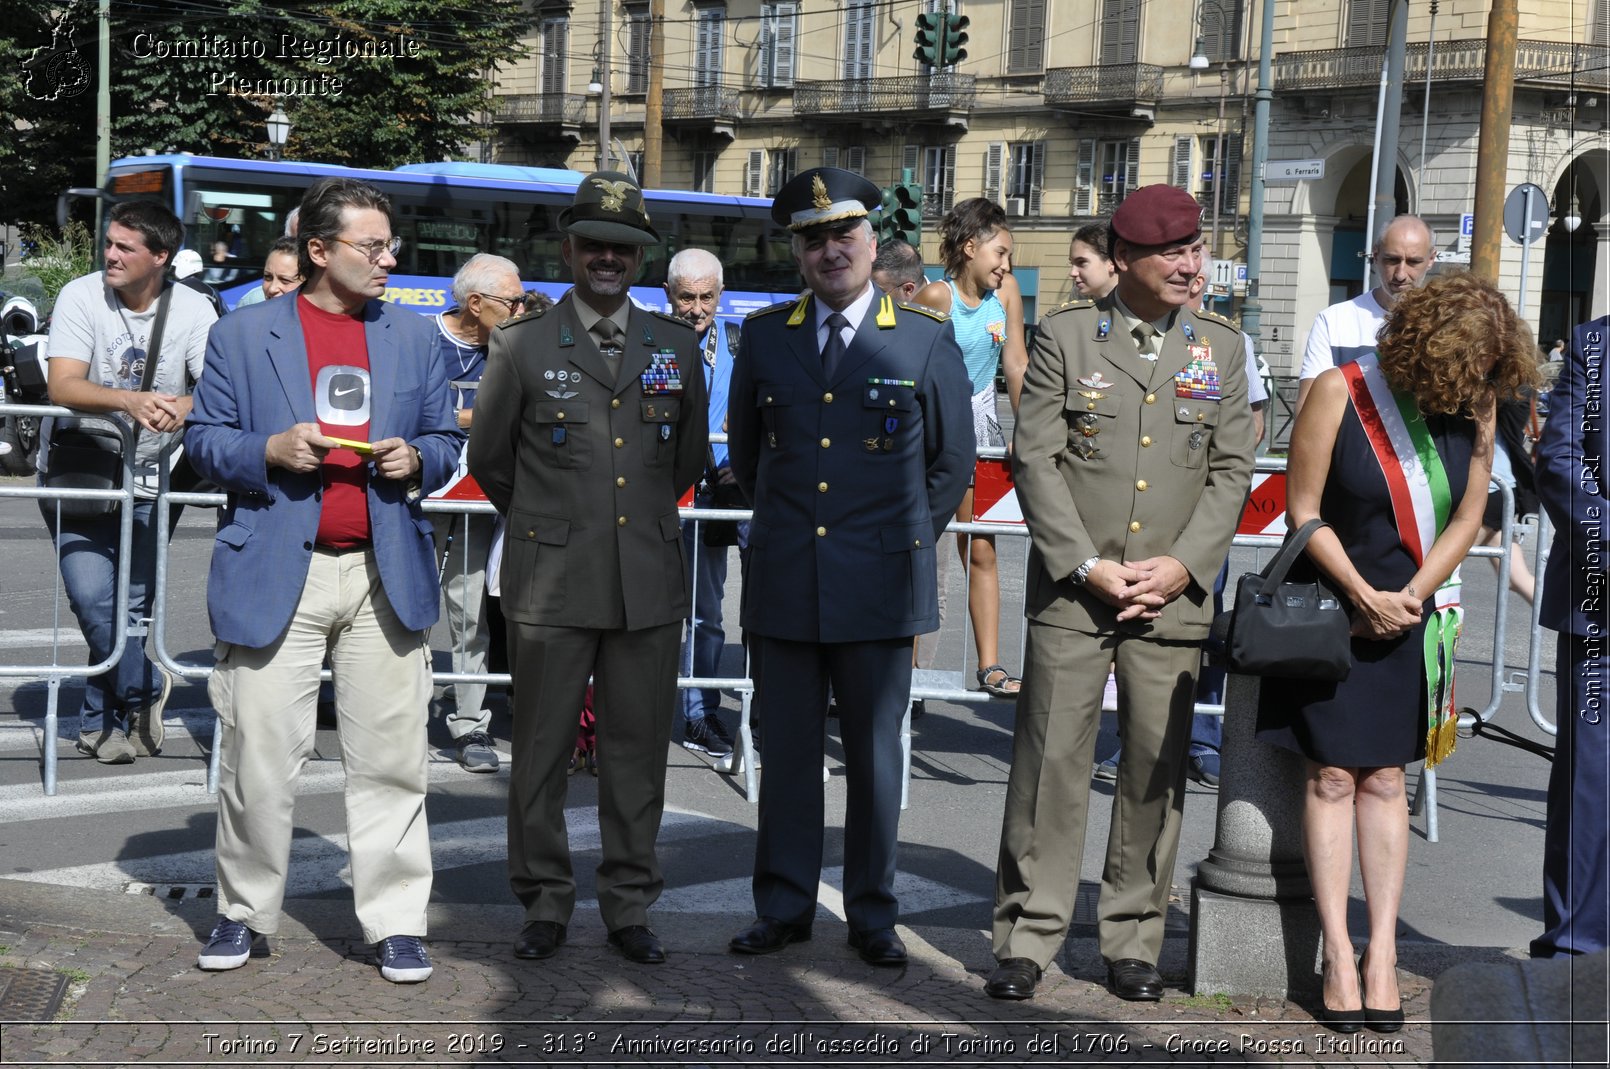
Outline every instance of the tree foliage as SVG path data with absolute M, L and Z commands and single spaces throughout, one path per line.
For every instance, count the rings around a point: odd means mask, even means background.
M 294 123 L 286 157 L 382 168 L 409 162 L 452 158 L 492 132 L 484 125 L 492 103 L 492 70 L 526 54 L 521 39 L 531 17 L 516 0 L 300 0 L 119 0 L 111 9 L 111 158 L 152 151 L 247 157 L 266 154 L 266 118 L 278 104 Z M 0 118 L 0 156 L 0 210 L 8 221 L 53 221 L 55 197 L 66 187 L 94 185 L 97 27 L 96 0 L 8 0 L 8 32 L 0 37 Z

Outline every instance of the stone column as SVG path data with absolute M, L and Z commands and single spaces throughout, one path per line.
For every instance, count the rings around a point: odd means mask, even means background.
M 1320 928 L 1303 857 L 1301 820 L 1306 763 L 1299 754 L 1260 743 L 1254 735 L 1260 679 L 1232 674 L 1227 679 L 1216 841 L 1192 882 L 1188 986 L 1193 992 L 1301 1000 L 1317 996 L 1319 989 Z

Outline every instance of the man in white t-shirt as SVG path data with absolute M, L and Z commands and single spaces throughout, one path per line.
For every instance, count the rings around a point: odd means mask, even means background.
M 1435 236 L 1430 226 L 1417 216 L 1404 214 L 1390 220 L 1371 252 L 1379 282 L 1374 288 L 1350 300 L 1327 307 L 1317 317 L 1308 337 L 1301 369 L 1296 410 L 1300 411 L 1313 379 L 1328 368 L 1352 362 L 1360 355 L 1374 350 L 1376 337 L 1387 312 L 1402 293 L 1421 286 L 1436 257 Z
M 182 243 L 184 229 L 179 219 L 158 203 L 136 201 L 117 204 L 110 210 L 103 257 L 106 269 L 69 281 L 57 298 L 47 347 L 49 395 L 52 403 L 137 424 L 136 479 L 127 609 L 130 623 L 148 616 L 155 565 L 155 498 L 161 449 L 181 430 L 191 407 L 190 384 L 202 374 L 208 332 L 218 316 L 204 296 L 186 286 L 172 286 L 155 371 L 148 388 L 144 384 L 145 365 L 165 284 L 164 269 Z M 123 764 L 160 751 L 164 738 L 162 714 L 173 681 L 147 658 L 141 641 L 131 637 L 114 667 L 87 680 L 78 749 L 105 764 Z M 55 540 L 64 588 L 89 650 L 89 664 L 100 663 L 111 653 L 117 629 L 114 615 L 120 541 L 117 511 L 87 517 L 58 514 L 57 502 L 41 498 L 41 512 Z M 53 420 L 41 452 L 41 479 L 61 462 L 51 455 L 50 440 L 60 431 Z

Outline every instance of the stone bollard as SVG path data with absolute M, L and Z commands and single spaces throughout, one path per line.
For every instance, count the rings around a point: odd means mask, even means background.
M 1187 985 L 1193 994 L 1212 993 L 1302 1001 L 1318 997 L 1320 928 L 1303 857 L 1301 819 L 1303 808 L 1304 760 L 1297 754 L 1261 743 L 1254 737 L 1260 679 L 1232 674 L 1226 680 L 1221 773 L 1215 843 L 1193 879 Z
M 1610 951 L 1591 955 L 1497 963 L 1468 963 L 1451 968 L 1437 978 L 1431 994 L 1433 1065 L 1552 1066 L 1606 1064 L 1607 970 L 1610 966 Z

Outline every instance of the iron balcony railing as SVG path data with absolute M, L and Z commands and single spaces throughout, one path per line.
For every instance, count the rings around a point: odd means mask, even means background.
M 524 94 L 499 97 L 495 121 L 499 123 L 522 123 L 580 125 L 585 121 L 587 97 L 579 94 Z
M 1135 63 L 1055 68 L 1046 71 L 1044 83 L 1044 98 L 1047 105 L 1085 104 L 1118 106 L 1144 102 L 1155 102 L 1161 94 L 1163 67 L 1151 64 Z
M 664 90 L 662 99 L 664 121 L 681 120 L 705 120 L 736 121 L 739 116 L 739 90 L 716 85 Z
M 1303 91 L 1377 86 L 1385 53 L 1384 47 L 1358 47 L 1286 53 L 1273 58 L 1275 89 L 1286 91 Z M 1610 46 L 1567 42 L 1524 40 L 1517 42 L 1515 78 L 1517 82 L 1603 90 L 1610 89 Z M 1405 58 L 1405 80 L 1422 82 L 1426 79 L 1429 53 L 1431 76 L 1436 81 L 1480 81 L 1484 76 L 1486 45 L 1484 38 L 1437 42 L 1433 53 L 1427 41 L 1408 43 Z
M 976 102 L 976 76 L 969 74 L 942 73 L 933 75 L 831 80 L 799 81 L 794 84 L 793 111 L 800 116 L 841 114 L 970 110 Z

